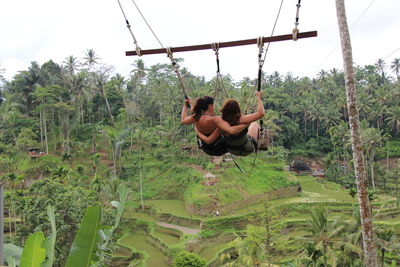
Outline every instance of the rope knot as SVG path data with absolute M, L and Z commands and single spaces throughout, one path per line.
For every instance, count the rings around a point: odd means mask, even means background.
M 257 44 L 260 49 L 262 49 L 263 45 L 264 45 L 263 41 L 263 37 L 261 36 L 257 38 Z
M 138 46 L 136 46 L 136 50 L 135 48 L 137 54 L 139 57 L 142 56 L 141 52 L 141 48 Z
M 295 28 L 294 28 L 292 32 L 292 36 L 294 41 L 297 41 L 298 39 L 299 29 L 298 31 L 297 24 Z
M 212 42 L 211 47 L 215 53 L 215 55 L 218 55 L 219 53 L 219 43 L 213 43 Z

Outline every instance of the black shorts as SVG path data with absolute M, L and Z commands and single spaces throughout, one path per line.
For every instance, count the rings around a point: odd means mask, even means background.
M 213 143 L 207 144 L 200 139 L 198 139 L 199 141 L 199 148 L 201 149 L 207 154 L 211 156 L 221 156 L 228 152 L 227 146 L 226 145 L 222 137 L 220 137 L 215 141 Z

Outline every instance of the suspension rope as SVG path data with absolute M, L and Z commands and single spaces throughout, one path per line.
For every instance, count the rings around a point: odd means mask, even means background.
M 126 23 L 128 29 L 134 41 L 135 47 L 136 52 L 138 56 L 141 56 L 141 49 L 138 44 L 137 40 L 131 29 L 131 26 L 126 16 L 122 6 L 120 2 L 120 0 L 117 0 L 122 13 Z
M 257 90 L 257 91 L 261 91 L 261 84 L 262 72 L 262 68 L 264 64 L 265 57 L 265 55 L 263 60 L 262 58 L 263 53 L 264 49 L 263 38 L 262 36 L 257 39 L 257 44 L 259 49 L 258 58 L 258 62 L 259 66 L 258 71 Z
M 262 58 L 263 48 L 263 37 L 259 37 L 257 40 L 257 44 L 259 49 L 258 58 L 259 67 L 258 71 L 257 90 L 258 91 L 262 90 L 261 89 L 261 82 L 263 78 L 262 75 L 262 69 L 266 59 L 266 57 L 268 53 L 271 42 L 268 42 L 267 46 L 265 50 L 264 58 Z M 283 4 L 283 0 L 281 0 L 281 2 L 275 20 L 274 25 L 272 29 L 270 37 L 271 36 L 272 37 L 275 31 L 277 23 L 279 19 Z M 254 101 L 250 100 L 247 105 L 246 112 L 254 105 Z M 253 95 L 252 93 L 251 98 Z
M 264 44 L 263 41 L 263 37 L 259 37 L 258 40 L 258 46 L 259 50 L 258 59 L 259 67 L 258 74 L 257 87 L 257 91 L 261 91 L 262 69 L 262 68 L 264 64 L 265 57 L 264 55 L 264 59 L 260 59 L 262 58 Z M 260 128 L 263 129 L 263 120 L 260 120 Z
M 217 69 L 217 73 L 220 73 L 220 66 L 219 62 L 220 64 L 219 57 L 219 43 L 212 43 L 211 45 L 213 50 L 215 53 L 216 57 Z
M 278 10 L 278 11 L 274 24 L 273 28 L 271 32 L 271 35 L 270 36 L 272 37 L 274 33 L 278 20 L 279 19 L 283 4 L 283 0 L 281 0 L 280 6 Z M 266 51 L 264 57 L 263 62 L 265 62 L 266 57 L 269 50 L 270 44 L 272 43 L 268 42 L 266 49 Z
M 301 5 L 301 0 L 298 0 L 298 2 L 296 6 L 297 7 L 295 23 L 295 27 L 292 32 L 293 36 L 293 40 L 296 41 L 298 40 L 299 28 L 298 30 L 299 20 L 299 12 Z
M 173 56 L 173 54 L 171 48 L 172 47 L 167 47 L 166 49 L 168 57 L 170 58 L 172 65 L 174 70 L 177 75 L 181 88 L 184 94 L 185 99 L 189 99 L 186 92 L 186 87 L 184 83 L 183 77 L 182 77 L 180 72 L 179 70 L 179 66 L 176 62 L 176 61 Z
M 164 47 L 155 33 L 147 21 L 137 5 L 134 0 L 132 0 L 132 1 L 142 18 L 145 22 L 152 33 L 153 35 L 156 39 L 162 48 L 164 48 Z
M 216 85 L 214 93 L 214 98 L 217 98 L 218 94 L 219 91 L 220 93 L 221 98 L 227 98 L 228 96 L 227 91 L 224 85 L 223 78 L 220 72 L 220 68 L 219 51 L 219 43 L 212 43 L 211 46 L 214 52 L 215 52 L 217 68 L 216 74 L 217 72 L 216 79 Z

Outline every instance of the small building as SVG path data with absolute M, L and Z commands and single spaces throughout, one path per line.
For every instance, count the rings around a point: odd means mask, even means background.
M 40 157 L 44 155 L 45 155 L 45 153 L 40 151 L 40 148 L 34 147 L 36 148 L 28 148 L 28 154 L 30 158 L 35 158 Z

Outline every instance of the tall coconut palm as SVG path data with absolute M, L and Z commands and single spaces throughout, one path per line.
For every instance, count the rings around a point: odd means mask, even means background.
M 387 112 L 387 105 L 385 104 L 374 103 L 370 108 L 370 111 L 368 117 L 369 120 L 372 121 L 376 122 L 376 125 L 378 129 L 381 129 L 384 121 L 385 116 Z
M 106 83 L 109 77 L 110 71 L 111 73 L 112 68 L 108 67 L 102 67 L 102 68 L 95 73 L 94 73 L 93 77 L 94 83 L 93 85 L 95 90 L 100 90 L 101 95 L 104 99 L 106 103 L 106 106 L 110 116 L 111 122 L 113 125 L 114 123 L 114 118 L 111 109 L 108 99 L 107 95 L 104 89 Z
M 90 71 L 92 69 L 94 65 L 99 63 L 100 57 L 97 56 L 94 50 L 95 49 L 87 49 L 85 53 L 83 60 L 84 58 L 84 64 L 88 66 Z
M 322 124 L 327 130 L 332 127 L 337 125 L 339 122 L 341 118 L 339 111 L 333 104 L 328 104 L 324 109 L 322 113 L 322 119 L 321 117 Z
M 34 99 L 32 94 L 35 92 L 36 88 L 43 85 L 43 76 L 39 64 L 36 62 L 31 62 L 31 66 L 29 67 L 28 71 L 22 71 L 17 75 L 14 83 L 12 83 L 12 89 L 16 91 L 19 97 L 16 102 L 22 103 L 21 110 L 29 116 L 33 115 L 31 113 L 34 109 L 37 103 L 34 103 Z
M 350 139 L 349 132 L 349 128 L 348 123 L 344 121 L 340 121 L 338 125 L 331 127 L 328 131 L 331 137 L 331 140 L 333 144 L 338 146 L 339 150 L 342 150 L 343 156 L 344 161 L 347 161 L 347 158 L 349 146 L 349 137 Z
M 63 62 L 64 65 L 66 70 L 71 74 L 75 73 L 77 71 L 81 64 L 77 58 L 71 55 L 72 56 L 68 56 Z
M 328 72 L 322 69 L 317 75 L 317 76 L 320 81 L 324 81 L 326 80 L 328 76 Z
M 336 6 L 341 43 L 344 66 L 346 90 L 348 106 L 349 121 L 351 133 L 352 146 L 355 172 L 360 209 L 361 220 L 363 239 L 364 263 L 366 267 L 377 267 L 378 265 L 376 247 L 374 241 L 371 206 L 368 197 L 367 180 L 363 152 L 363 148 L 360 131 L 360 124 L 356 98 L 357 96 L 355 85 L 352 50 L 351 46 L 350 35 L 347 22 L 344 0 L 336 0 Z
M 383 141 L 382 134 L 382 133 L 379 129 L 373 128 L 366 128 L 368 129 L 363 129 L 362 134 L 362 139 L 364 147 L 364 151 L 365 151 L 367 156 L 369 159 L 371 178 L 372 185 L 375 192 L 376 187 L 375 184 L 375 174 L 374 167 L 375 163 L 374 161 L 375 155 L 375 151 L 376 147 L 381 145 Z
M 138 59 L 131 65 L 135 68 L 130 72 L 134 74 L 133 75 L 132 79 L 134 80 L 136 84 L 141 84 L 146 76 L 146 72 L 147 70 L 145 66 L 144 61 L 140 59 Z
M 377 71 L 381 74 L 383 73 L 386 66 L 386 64 L 384 60 L 380 58 L 380 59 L 377 60 L 375 64 Z

